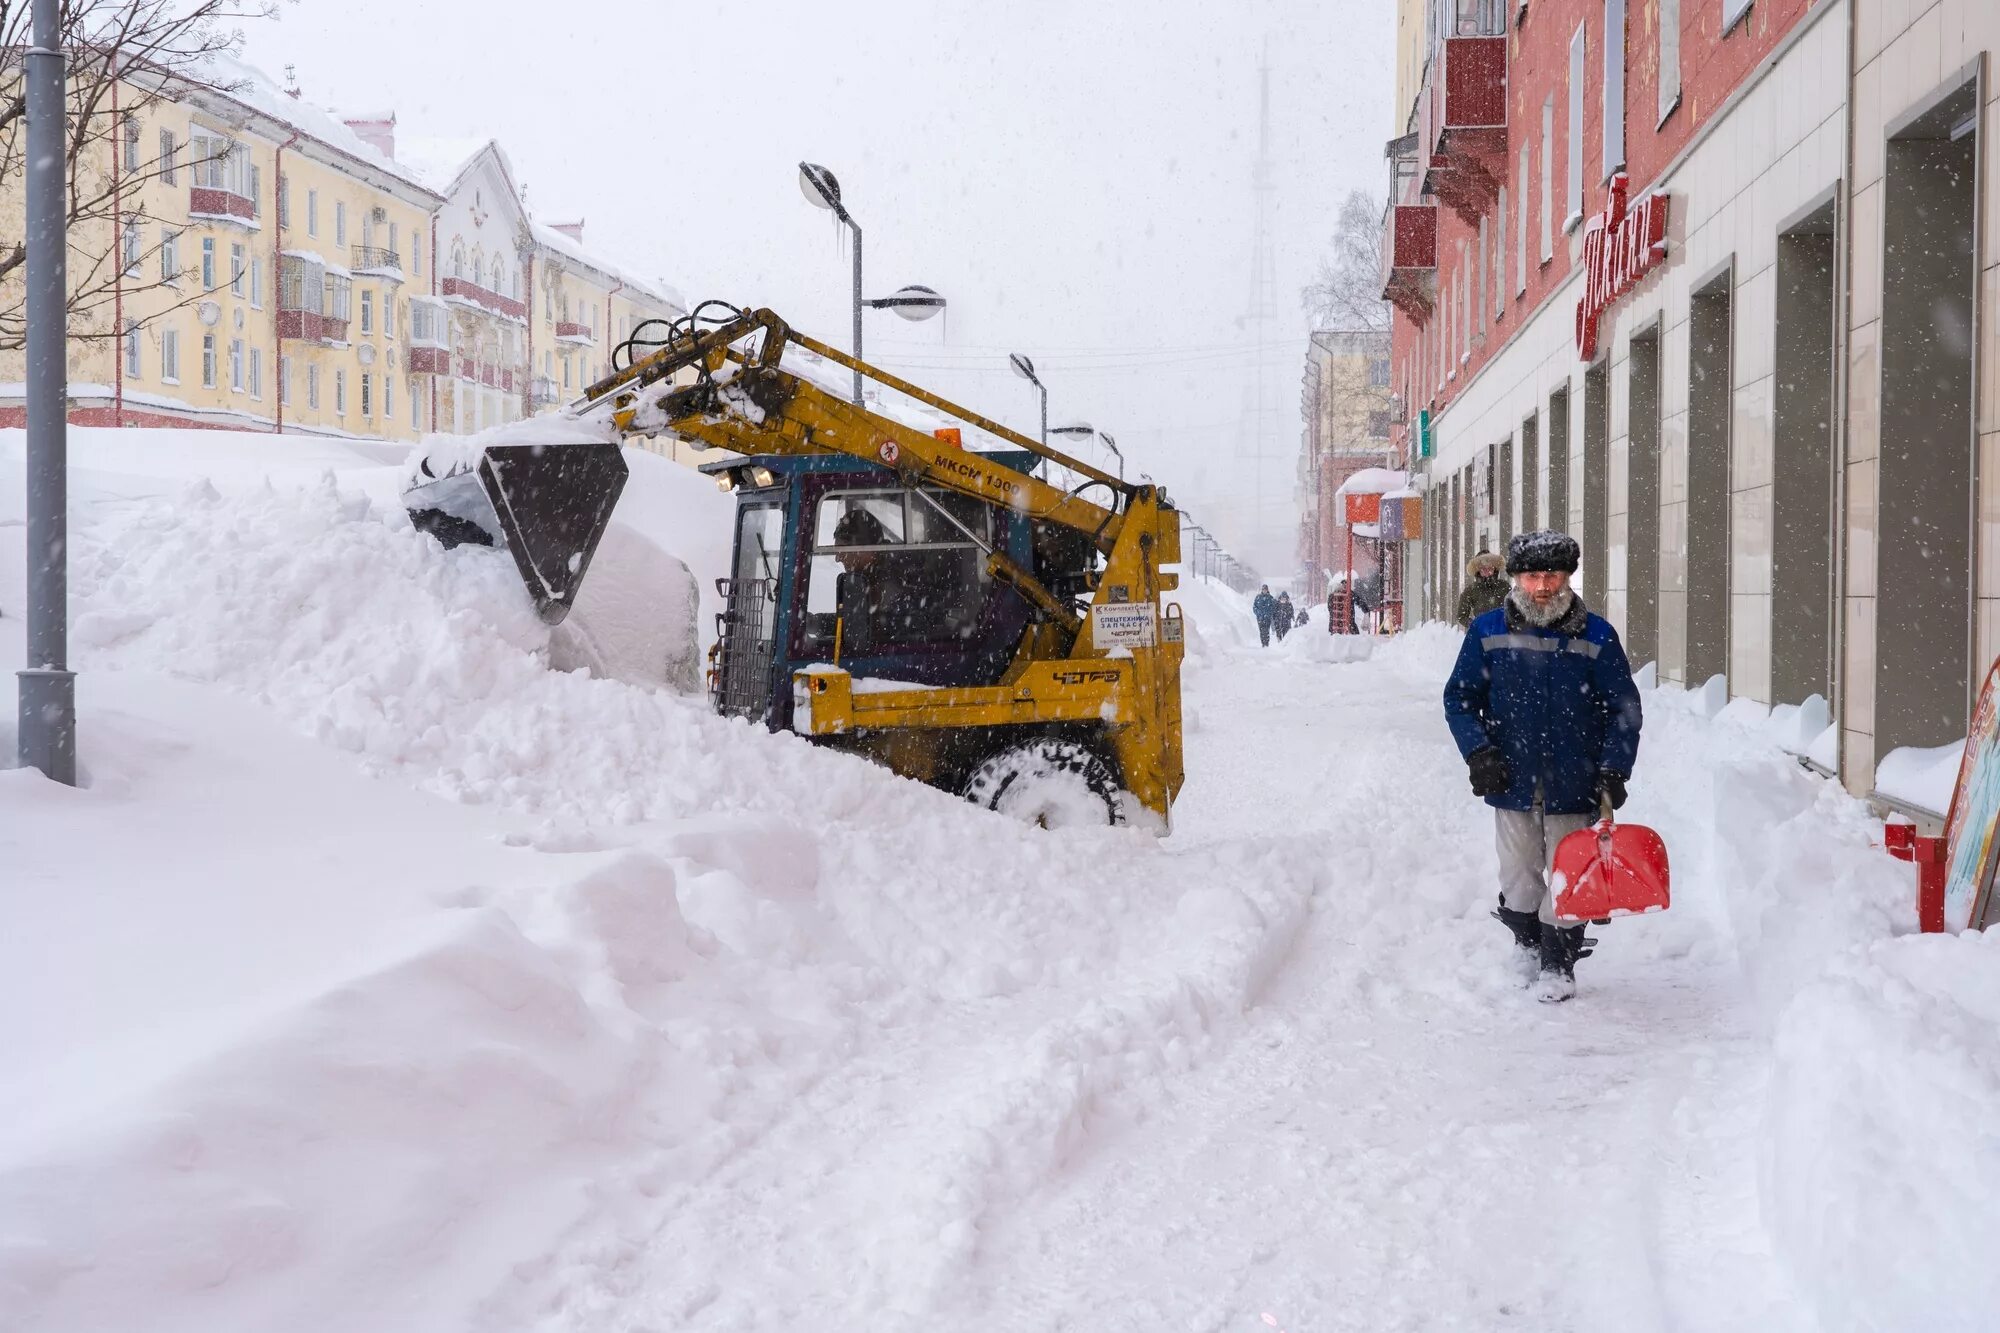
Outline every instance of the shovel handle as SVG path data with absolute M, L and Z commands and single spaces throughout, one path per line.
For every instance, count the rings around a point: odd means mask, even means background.
M 1608 823 L 1614 822 L 1613 807 L 1608 793 L 1600 792 L 1600 806 L 1601 822 Z

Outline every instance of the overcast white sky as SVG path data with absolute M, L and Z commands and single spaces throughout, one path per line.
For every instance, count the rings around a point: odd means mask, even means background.
M 641 273 L 657 273 L 689 296 L 768 306 L 841 347 L 848 343 L 849 268 L 828 215 L 806 205 L 795 183 L 801 158 L 830 166 L 864 232 L 868 295 L 919 281 L 947 295 L 946 319 L 914 327 L 883 311 L 866 315 L 868 356 L 1032 434 L 1037 398 L 1005 365 L 1010 349 L 1032 356 L 1051 392 L 1051 424 L 1083 418 L 1116 435 L 1126 455 L 1236 549 L 1272 573 L 1290 571 L 1304 321 L 1297 293 L 1313 272 L 1345 190 L 1386 188 L 1381 153 L 1392 123 L 1392 0 L 1112 0 L 1106 3 L 919 3 L 915 0 L 614 3 L 604 0 L 509 6 L 374 0 L 298 0 L 249 33 L 248 57 L 279 78 L 291 63 L 307 98 L 347 111 L 394 108 L 405 136 L 497 136 L 510 155 L 539 220 L 587 219 L 586 242 Z M 1269 42 L 1276 286 L 1265 443 L 1248 442 L 1246 405 L 1257 362 L 1251 309 L 1252 167 L 1257 145 L 1257 64 Z

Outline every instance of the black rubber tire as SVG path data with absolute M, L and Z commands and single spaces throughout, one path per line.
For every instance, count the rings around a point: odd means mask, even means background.
M 1124 825 L 1126 796 L 1110 766 L 1086 746 L 1070 741 L 1039 739 L 1023 743 L 989 757 L 976 768 L 965 783 L 964 796 L 975 804 L 1046 828 Z

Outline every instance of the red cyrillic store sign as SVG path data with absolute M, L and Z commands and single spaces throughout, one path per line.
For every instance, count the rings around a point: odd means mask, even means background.
M 1583 241 L 1584 292 L 1577 305 L 1575 335 L 1580 359 L 1588 363 L 1596 358 L 1599 318 L 1665 257 L 1669 196 L 1664 190 L 1650 194 L 1635 207 L 1628 209 L 1629 176 L 1621 171 L 1609 181 L 1609 198 L 1604 211 L 1588 220 Z

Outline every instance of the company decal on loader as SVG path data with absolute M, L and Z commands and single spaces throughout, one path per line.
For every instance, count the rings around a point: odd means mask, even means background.
M 1120 647 L 1150 647 L 1156 643 L 1156 611 L 1151 602 L 1131 603 L 1097 603 L 1092 606 L 1092 633 L 1094 646 L 1101 649 Z
M 1052 679 L 1059 684 L 1073 686 L 1096 682 L 1114 684 L 1121 678 L 1121 672 L 1116 669 L 1079 669 L 1052 673 Z

